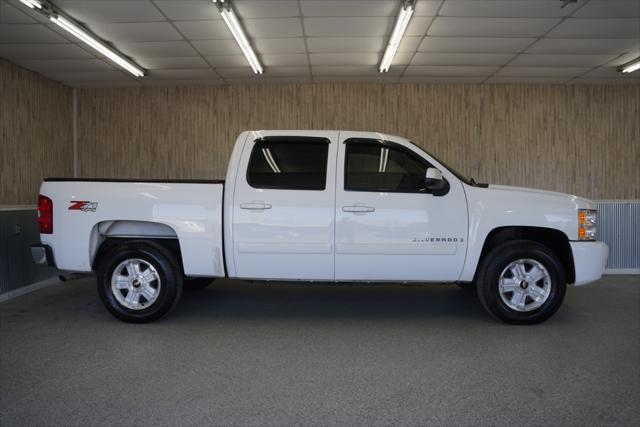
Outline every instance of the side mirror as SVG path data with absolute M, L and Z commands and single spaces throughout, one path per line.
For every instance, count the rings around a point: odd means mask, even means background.
M 447 193 L 449 189 L 449 185 L 447 181 L 443 178 L 442 173 L 439 169 L 431 167 L 426 169 L 425 185 L 427 189 L 431 191 L 434 196 L 441 196 Z

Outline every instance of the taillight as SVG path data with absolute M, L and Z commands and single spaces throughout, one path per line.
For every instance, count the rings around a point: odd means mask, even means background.
M 53 230 L 53 205 L 51 199 L 43 195 L 39 195 L 38 200 L 38 204 L 37 208 L 38 212 L 38 216 L 39 230 L 41 234 L 52 234 Z

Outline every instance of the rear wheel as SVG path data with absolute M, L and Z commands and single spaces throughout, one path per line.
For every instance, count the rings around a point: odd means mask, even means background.
M 98 293 L 105 307 L 117 318 L 124 321 L 138 323 L 151 322 L 161 317 L 173 308 L 179 299 L 182 289 L 182 275 L 178 264 L 172 254 L 162 246 L 153 242 L 139 241 L 133 241 L 114 248 L 102 261 L 97 272 Z
M 561 263 L 553 251 L 537 242 L 525 240 L 515 240 L 501 244 L 488 253 L 479 271 L 477 291 L 480 301 L 489 312 L 504 322 L 515 324 L 532 324 L 544 321 L 556 312 L 563 301 L 566 291 L 566 276 Z

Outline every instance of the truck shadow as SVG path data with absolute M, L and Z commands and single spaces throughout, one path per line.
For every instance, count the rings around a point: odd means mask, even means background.
M 211 317 L 274 318 L 400 318 L 404 317 L 435 318 L 472 318 L 489 322 L 495 322 L 485 311 L 477 298 L 474 290 L 464 290 L 453 284 L 402 285 L 398 284 L 309 284 L 305 283 L 259 282 L 252 283 L 241 281 L 219 280 L 202 291 L 185 291 L 180 302 L 168 318 L 176 320 Z

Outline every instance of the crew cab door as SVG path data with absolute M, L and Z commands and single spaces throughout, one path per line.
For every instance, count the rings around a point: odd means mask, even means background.
M 450 185 L 448 193 L 443 196 L 434 196 L 425 187 L 425 174 L 427 167 L 433 166 L 422 151 L 408 143 L 358 138 L 357 133 L 341 132 L 338 157 L 339 172 L 336 183 L 336 243 L 335 280 L 405 281 L 454 281 L 458 279 L 465 259 L 467 230 L 467 211 L 465 194 L 460 181 L 444 168 L 439 167 Z
M 334 276 L 334 234 L 335 172 L 338 132 L 314 132 L 310 135 L 296 132 L 289 132 L 285 136 L 266 131 L 246 142 L 240 158 L 236 180 L 233 210 L 233 246 L 236 275 L 241 278 L 270 279 L 332 280 Z

